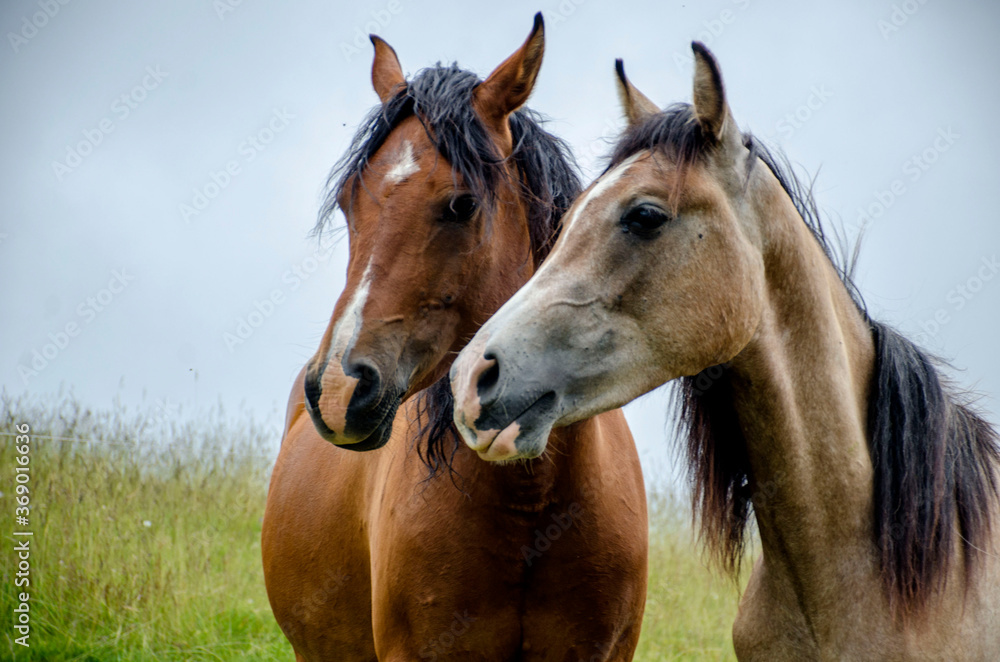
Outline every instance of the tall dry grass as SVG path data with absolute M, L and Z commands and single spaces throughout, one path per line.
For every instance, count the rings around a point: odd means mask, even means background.
M 38 399 L 0 395 L 0 525 L 6 542 L 0 556 L 0 610 L 9 624 L 19 589 L 14 587 L 13 518 L 14 425 L 26 422 L 31 426 L 31 507 L 29 529 L 33 531 L 31 565 L 31 649 L 14 644 L 15 631 L 5 626 L 0 644 L 0 658 L 20 660 L 292 660 L 291 650 L 272 617 L 263 586 L 260 559 L 260 528 L 269 471 L 276 451 L 278 435 L 243 413 L 231 416 L 221 409 L 188 419 L 179 413 L 166 417 L 116 406 L 102 412 L 87 409 L 71 396 Z M 653 523 L 649 596 L 638 660 L 732 660 L 729 631 L 738 597 L 733 583 L 707 572 L 692 544 L 684 505 L 662 495 L 652 500 Z

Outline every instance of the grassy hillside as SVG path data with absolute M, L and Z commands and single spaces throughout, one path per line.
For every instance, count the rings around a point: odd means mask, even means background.
M 97 413 L 84 410 L 70 398 L 47 404 L 4 398 L 0 404 L 0 522 L 5 542 L 0 557 L 0 611 L 13 615 L 19 589 L 14 586 L 17 561 L 12 531 L 31 529 L 31 649 L 15 645 L 12 627 L 5 625 L 0 643 L 0 660 L 292 660 L 291 650 L 271 616 L 262 580 L 259 537 L 269 468 L 273 461 L 274 435 L 250 420 L 240 425 L 221 412 L 195 423 L 179 424 L 117 409 Z M 708 572 L 693 549 L 682 508 L 668 499 L 656 499 L 649 596 L 638 660 L 732 660 L 729 631 L 738 595 L 732 583 Z M 15 425 L 25 422 L 31 425 L 31 508 L 28 527 L 14 524 Z

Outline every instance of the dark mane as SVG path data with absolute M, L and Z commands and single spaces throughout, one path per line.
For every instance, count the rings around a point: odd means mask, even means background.
M 416 115 L 427 132 L 427 136 L 480 204 L 491 212 L 499 202 L 495 193 L 503 181 L 514 184 L 526 200 L 529 229 L 536 266 L 543 260 L 559 231 L 561 218 L 581 189 L 575 162 L 566 143 L 543 129 L 541 115 L 525 107 L 512 114 L 509 121 L 514 145 L 512 154 L 504 159 L 496 152 L 493 141 L 473 110 L 471 100 L 474 89 L 481 81 L 475 74 L 461 69 L 455 64 L 444 66 L 439 64 L 420 71 L 393 97 L 370 111 L 359 127 L 346 153 L 333 168 L 327 180 L 327 191 L 315 230 L 320 233 L 329 226 L 339 206 L 337 200 L 348 186 L 363 186 L 363 174 L 369 162 L 395 128 L 405 119 Z
M 321 208 L 315 232 L 320 233 L 331 225 L 341 196 L 349 185 L 352 198 L 357 186 L 364 186 L 363 175 L 369 162 L 397 126 L 412 115 L 418 118 L 438 151 L 451 165 L 453 173 L 462 180 L 490 219 L 498 205 L 508 202 L 497 198 L 497 190 L 505 183 L 513 185 L 525 202 L 533 257 L 536 266 L 545 258 L 561 228 L 561 218 L 581 189 L 577 168 L 568 146 L 543 128 L 541 115 L 525 107 L 512 114 L 509 121 L 513 142 L 513 153 L 504 159 L 496 151 L 493 141 L 473 110 L 472 93 L 481 80 L 474 74 L 455 65 L 438 65 L 421 70 L 394 96 L 371 111 L 361 123 L 346 153 L 333 168 L 327 180 L 327 194 Z M 447 376 L 418 395 L 418 439 L 426 439 L 416 450 L 433 475 L 450 464 L 460 439 L 451 424 L 453 400 Z
M 851 276 L 856 252 L 836 251 L 822 224 L 810 185 L 801 183 L 784 157 L 770 150 L 747 132 L 742 141 L 751 153 L 751 169 L 757 157 L 773 172 L 838 274 L 871 329 L 875 351 L 875 362 L 869 396 L 867 427 L 870 457 L 874 468 L 873 505 L 874 543 L 879 559 L 883 583 L 894 613 L 904 618 L 920 613 L 930 597 L 942 587 L 958 549 L 964 559 L 967 585 L 972 580 L 978 559 L 989 544 L 992 523 L 990 509 L 997 504 L 998 491 L 995 470 L 1000 460 L 997 432 L 970 406 L 970 397 L 946 384 L 935 360 L 892 328 L 871 319 Z M 695 376 L 680 379 L 677 391 L 680 437 L 686 440 L 687 467 L 702 539 L 727 571 L 738 574 L 752 508 L 749 464 L 745 439 L 734 408 L 728 366 L 714 366 Z M 626 132 L 612 153 L 609 169 L 644 148 L 669 155 L 682 170 L 704 158 L 711 146 L 702 134 L 689 104 L 677 104 Z
M 607 169 L 611 169 L 641 150 L 647 150 L 665 152 L 681 166 L 689 164 L 705 156 L 709 143 L 694 115 L 691 105 L 686 103 L 675 103 L 637 125 L 628 127 L 618 140 L 609 158 Z
M 676 164 L 680 171 L 673 193 L 677 196 L 683 181 L 683 174 L 689 166 L 704 158 L 710 143 L 695 118 L 690 104 L 677 103 L 668 107 L 660 113 L 635 126 L 629 127 L 620 137 L 611 154 L 605 172 L 615 167 L 634 154 L 643 150 L 649 150 L 655 154 L 664 152 Z

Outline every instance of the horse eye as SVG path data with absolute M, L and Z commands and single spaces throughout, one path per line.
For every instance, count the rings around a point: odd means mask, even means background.
M 658 229 L 670 220 L 669 216 L 661 210 L 651 205 L 642 204 L 631 208 L 624 213 L 620 220 L 621 229 L 625 233 L 631 233 L 645 239 L 656 237 Z
M 476 201 L 471 194 L 463 194 L 452 199 L 444 209 L 441 216 L 441 220 L 445 222 L 464 224 L 471 220 L 478 207 Z

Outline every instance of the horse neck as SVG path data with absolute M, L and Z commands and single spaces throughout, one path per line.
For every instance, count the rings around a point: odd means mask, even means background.
M 766 562 L 791 574 L 796 586 L 817 589 L 804 593 L 821 594 L 820 584 L 835 591 L 838 569 L 830 561 L 831 549 L 857 548 L 871 537 L 871 500 L 873 473 L 866 440 L 867 398 L 875 351 L 869 328 L 829 260 L 783 191 L 771 200 L 766 211 L 767 235 L 763 238 L 766 279 L 765 307 L 760 326 L 753 340 L 732 363 L 733 402 L 746 442 L 751 494 Z
M 467 491 L 479 493 L 479 498 L 491 497 L 486 502 L 503 504 L 509 510 L 526 514 L 539 513 L 553 503 L 560 502 L 566 504 L 590 498 L 600 490 L 600 468 L 615 459 L 609 455 L 616 452 L 615 441 L 602 433 L 602 421 L 610 415 L 604 414 L 555 429 L 550 433 L 546 451 L 540 458 L 499 465 L 483 461 L 474 451 L 461 444 L 455 456 L 454 466 L 458 474 L 465 479 L 458 485 Z

